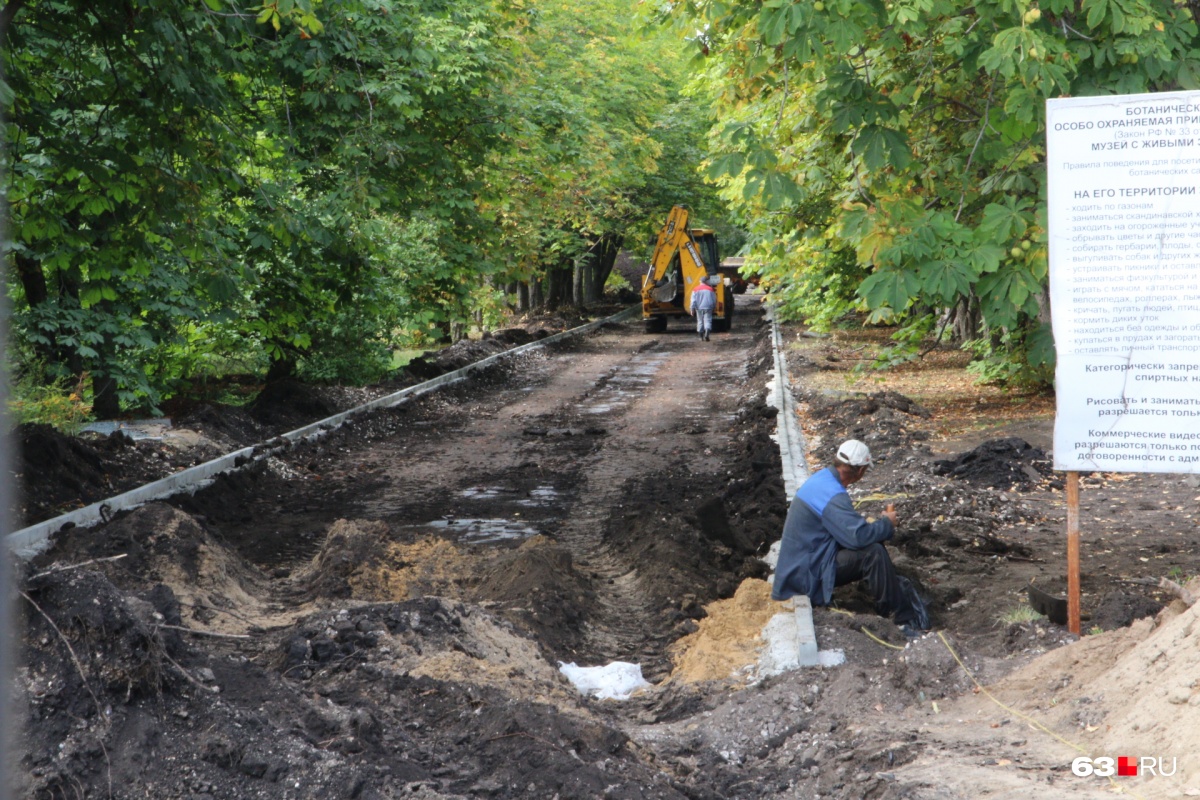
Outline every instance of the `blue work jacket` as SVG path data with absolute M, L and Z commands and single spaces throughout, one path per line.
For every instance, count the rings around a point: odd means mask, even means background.
M 855 510 L 850 498 L 833 468 L 827 468 L 811 476 L 797 491 L 786 517 L 772 591 L 772 599 L 785 600 L 797 594 L 807 595 L 813 605 L 826 605 L 830 602 L 836 579 L 836 553 L 840 548 L 858 549 L 893 538 L 894 527 L 890 519 L 883 517 L 871 524 Z

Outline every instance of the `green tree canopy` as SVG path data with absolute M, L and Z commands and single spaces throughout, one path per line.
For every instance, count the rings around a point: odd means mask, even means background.
M 697 0 L 670 4 L 666 11 L 685 29 L 704 31 L 696 40 L 701 91 L 716 98 L 719 122 L 712 132 L 709 172 L 756 240 L 756 264 L 781 287 L 784 309 L 821 320 L 860 303 L 877 319 L 905 319 L 926 325 L 931 312 L 953 308 L 953 323 L 963 338 L 987 333 L 1022 365 L 1045 369 L 1053 357 L 1044 304 L 1047 275 L 1045 227 L 1044 102 L 1049 97 L 1197 88 L 1200 65 L 1196 22 L 1190 5 L 1144 0 L 987 0 L 969 5 L 941 0 Z
M 696 174 L 709 106 L 681 96 L 688 54 L 680 38 L 636 16 L 632 0 L 284 0 L 246 7 L 233 0 L 169 3 L 164 0 L 11 0 L 5 7 L 5 181 L 11 222 L 9 290 L 15 301 L 16 359 L 24 369 L 93 380 L 97 413 L 108 416 L 133 405 L 151 406 L 187 384 L 210 363 L 235 359 L 276 379 L 291 375 L 366 380 L 386 372 L 395 342 L 436 340 L 498 301 L 500 287 L 527 286 L 526 304 L 593 300 L 627 235 L 640 239 L 677 202 L 715 209 L 715 194 Z

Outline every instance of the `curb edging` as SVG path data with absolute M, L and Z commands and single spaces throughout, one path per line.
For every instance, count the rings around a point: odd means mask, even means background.
M 10 533 L 4 537 L 5 544 L 16 558 L 27 560 L 48 549 L 53 534 L 71 527 L 91 527 L 106 522 L 117 512 L 130 509 L 186 491 L 192 493 L 212 483 L 218 475 L 237 472 L 306 440 L 314 440 L 340 427 L 356 416 L 374 410 L 392 407 L 435 390 L 464 380 L 473 373 L 501 360 L 591 332 L 606 324 L 624 321 L 642 310 L 638 304 L 611 316 L 504 351 L 427 381 L 414 385 L 280 435 L 266 442 L 243 448 L 123 493 Z

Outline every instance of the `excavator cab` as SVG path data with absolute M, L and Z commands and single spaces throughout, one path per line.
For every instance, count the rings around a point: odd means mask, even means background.
M 643 317 L 648 333 L 665 331 L 670 317 L 690 316 L 690 302 L 692 289 L 702 282 L 713 286 L 717 294 L 717 306 L 713 316 L 713 330 L 717 332 L 730 330 L 733 312 L 733 294 L 717 268 L 720 263 L 718 242 L 714 231 L 707 229 L 687 229 L 688 211 L 675 205 L 659 234 L 648 271 L 643 281 L 642 293 Z

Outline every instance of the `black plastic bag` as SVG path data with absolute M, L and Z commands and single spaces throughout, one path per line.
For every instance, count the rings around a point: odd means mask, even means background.
M 931 626 L 929 613 L 924 600 L 920 596 L 911 580 L 903 576 L 897 576 L 898 583 L 904 596 L 912 607 L 913 615 L 907 624 L 919 630 L 928 630 Z

